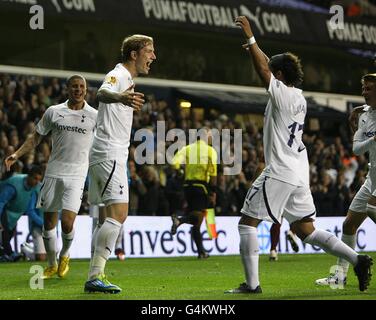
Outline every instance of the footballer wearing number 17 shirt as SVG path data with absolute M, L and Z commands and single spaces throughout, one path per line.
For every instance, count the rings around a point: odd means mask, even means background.
M 345 259 L 351 263 L 358 278 L 360 291 L 365 291 L 370 283 L 372 259 L 365 255 L 360 255 L 329 232 L 315 228 L 313 223 L 316 212 L 309 186 L 309 166 L 307 152 L 302 141 L 304 122 L 307 110 L 307 104 L 301 90 L 294 87 L 302 82 L 303 74 L 299 58 L 291 53 L 284 53 L 273 56 L 270 60 L 260 49 L 254 37 L 250 24 L 246 17 L 240 15 L 235 21 L 237 26 L 241 27 L 248 42 L 244 46 L 250 54 L 253 64 L 269 95 L 269 100 L 265 111 L 264 126 L 264 154 L 266 167 L 250 188 L 245 199 L 238 227 L 240 236 L 240 251 L 244 268 L 246 281 L 237 288 L 226 291 L 226 293 L 262 293 L 258 272 L 259 248 L 257 233 L 257 225 L 264 220 L 280 224 L 283 216 L 289 222 L 291 230 L 305 243 L 318 246 L 328 253 Z

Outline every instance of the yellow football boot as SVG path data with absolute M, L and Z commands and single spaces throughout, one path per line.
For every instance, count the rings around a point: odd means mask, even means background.
M 55 275 L 57 274 L 58 270 L 58 266 L 56 265 L 52 266 L 50 266 L 45 268 L 42 276 L 42 279 L 47 279 L 51 278 Z
M 58 270 L 57 272 L 59 277 L 65 277 L 69 270 L 69 260 L 70 260 L 69 256 L 62 256 L 64 257 L 60 257 L 59 261 Z

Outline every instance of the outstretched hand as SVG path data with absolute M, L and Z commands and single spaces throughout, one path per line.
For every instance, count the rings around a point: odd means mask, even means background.
M 5 158 L 4 162 L 6 169 L 6 171 L 10 171 L 11 166 L 17 161 L 17 157 L 15 153 Z
M 141 110 L 142 107 L 145 102 L 144 98 L 144 94 L 139 92 L 132 92 L 135 86 L 134 84 L 131 86 L 126 90 L 121 93 L 120 96 L 121 97 L 120 102 L 135 109 L 137 111 Z
M 248 39 L 252 37 L 253 37 L 253 33 L 249 22 L 247 18 L 244 16 L 238 16 L 235 20 L 235 24 L 240 27 L 241 27 L 246 38 Z

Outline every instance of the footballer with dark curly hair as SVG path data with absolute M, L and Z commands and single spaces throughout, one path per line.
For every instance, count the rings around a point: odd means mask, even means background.
M 235 21 L 237 26 L 241 27 L 248 42 L 244 46 L 249 52 L 255 68 L 269 94 L 269 100 L 265 110 L 264 129 L 264 149 L 265 167 L 261 174 L 253 183 L 247 194 L 241 211 L 242 215 L 238 226 L 240 237 L 240 252 L 244 268 L 246 281 L 237 288 L 225 292 L 230 293 L 261 293 L 258 270 L 259 266 L 259 248 L 257 228 L 260 222 L 264 220 L 280 224 L 283 216 L 289 223 L 291 229 L 304 243 L 314 245 L 333 255 L 345 259 L 354 266 L 354 270 L 358 278 L 360 291 L 365 291 L 370 283 L 372 259 L 366 255 L 358 255 L 354 250 L 327 231 L 315 228 L 313 223 L 316 212 L 309 184 L 309 165 L 307 152 L 302 140 L 305 117 L 307 112 L 307 103 L 300 89 L 294 87 L 302 83 L 303 75 L 300 59 L 289 52 L 276 55 L 270 59 L 262 52 L 257 43 L 248 20 L 245 16 L 239 16 Z

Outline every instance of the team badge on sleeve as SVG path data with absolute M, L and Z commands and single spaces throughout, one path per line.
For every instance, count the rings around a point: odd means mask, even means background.
M 110 83 L 108 84 L 112 85 L 116 84 L 117 80 L 116 77 L 112 76 L 110 76 L 106 78 L 104 82 L 106 83 Z

